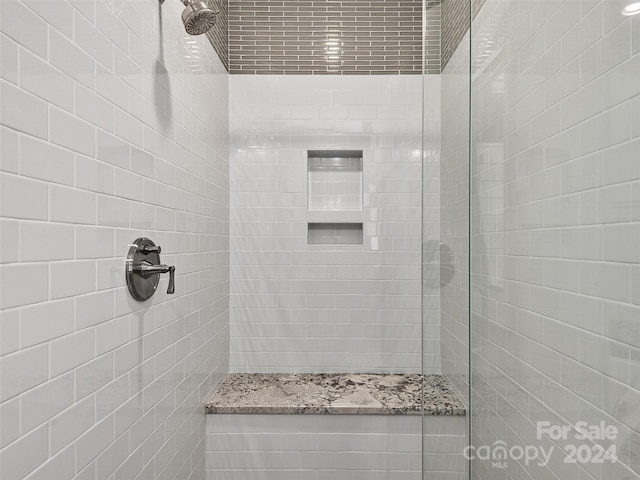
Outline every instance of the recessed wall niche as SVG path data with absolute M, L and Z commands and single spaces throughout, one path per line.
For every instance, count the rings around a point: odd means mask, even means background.
M 319 151 L 313 150 L 308 152 L 308 210 L 312 211 L 325 210 L 337 211 L 352 210 L 362 210 L 363 204 L 363 158 L 362 151 L 349 150 L 345 151 Z
M 363 245 L 363 152 L 359 150 L 310 150 L 308 156 L 308 245 Z
M 311 245 L 328 245 L 332 244 L 341 245 L 363 245 L 363 223 L 338 223 L 334 224 L 328 223 L 308 223 L 308 243 Z

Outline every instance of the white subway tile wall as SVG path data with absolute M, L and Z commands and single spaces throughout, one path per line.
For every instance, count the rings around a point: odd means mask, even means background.
M 186 36 L 180 20 L 181 3 L 135 0 L 113 3 L 100 0 L 0 1 L 0 202 L 2 255 L 0 265 L 0 476 L 3 480 L 205 479 L 204 400 L 228 370 L 229 325 L 228 73 L 204 37 Z M 166 295 L 167 279 L 163 279 L 153 300 L 138 304 L 127 294 L 124 278 L 124 259 L 130 242 L 144 234 L 162 246 L 162 262 L 176 265 L 176 295 Z
M 364 415 L 207 415 L 207 480 L 239 480 L 262 479 L 295 480 L 420 480 L 424 479 L 461 480 L 465 478 L 465 461 L 462 455 L 466 440 L 464 417 L 440 416 L 427 416 L 422 430 L 421 417 L 408 415 L 384 416 Z M 421 450 L 421 442 L 428 454 L 424 456 L 424 477 Z
M 236 372 L 390 372 L 418 373 L 421 368 L 421 211 L 422 183 L 420 130 L 421 126 L 421 78 L 417 76 L 282 76 L 255 75 L 231 77 L 231 305 L 231 371 Z M 345 223 L 364 222 L 363 245 L 307 245 L 309 213 L 322 213 L 323 219 L 314 218 L 313 222 L 336 223 L 335 216 L 343 212 L 307 212 L 307 151 L 322 149 L 363 150 L 364 209 L 359 220 L 347 219 Z M 439 373 L 439 311 L 434 307 L 425 318 L 426 335 L 432 339 L 433 348 L 427 356 L 426 373 Z M 428 76 L 426 98 L 432 112 L 439 112 L 439 76 Z M 430 169 L 429 185 L 434 189 L 427 206 L 438 211 L 438 167 Z M 439 138 L 439 119 L 436 113 L 429 121 L 435 163 Z M 428 226 L 433 239 L 439 239 L 439 217 L 433 215 Z
M 487 0 L 473 25 L 472 146 L 472 299 L 471 338 L 473 443 L 489 446 L 499 439 L 511 445 L 542 445 L 556 448 L 547 466 L 526 466 L 524 461 L 509 460 L 506 469 L 496 470 L 490 462 L 474 461 L 475 478 L 576 479 L 640 479 L 638 448 L 640 444 L 638 360 L 640 356 L 638 280 L 640 233 L 633 192 L 640 186 L 638 112 L 640 57 L 640 17 L 622 17 L 623 1 L 545 1 Z M 546 421 L 558 425 L 572 425 L 581 420 L 596 426 L 601 421 L 618 429 L 616 438 L 591 441 L 576 439 L 574 429 L 566 440 L 536 439 L 536 421 Z M 566 444 L 590 446 L 617 447 L 617 461 L 564 463 Z M 446 171 L 462 185 L 465 175 L 455 173 L 457 159 L 443 156 Z M 462 342 L 453 335 L 443 339 L 453 359 Z M 466 121 L 464 107 L 459 107 L 460 122 Z

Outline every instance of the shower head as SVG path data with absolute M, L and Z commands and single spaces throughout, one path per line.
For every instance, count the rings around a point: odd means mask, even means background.
M 182 0 L 186 8 L 184 10 L 182 14 L 182 19 L 186 32 L 191 35 L 200 35 L 206 32 L 212 28 L 216 21 L 216 16 L 219 12 L 215 11 L 202 0 Z

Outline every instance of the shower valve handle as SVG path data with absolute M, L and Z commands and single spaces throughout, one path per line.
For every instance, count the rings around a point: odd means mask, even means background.
M 157 246 L 143 245 L 143 246 L 138 249 L 142 252 L 142 253 L 146 255 L 150 253 L 155 253 L 160 254 L 161 252 L 161 247 Z M 162 272 L 165 273 L 167 272 Z
M 159 282 L 161 273 L 169 273 L 169 281 L 167 294 L 175 294 L 175 266 L 164 265 L 160 261 L 160 257 L 161 247 L 156 245 L 148 238 L 142 237 L 137 239 L 131 244 L 127 257 L 125 273 L 128 288 L 133 298 L 139 301 L 144 301 L 150 298 L 154 294 Z
M 175 292 L 175 266 L 170 266 L 169 269 L 169 282 L 167 290 L 167 294 L 174 294 Z
M 154 265 L 146 261 L 132 265 L 132 271 L 144 278 L 148 278 L 154 275 L 159 275 L 163 273 L 168 273 L 170 274 L 167 294 L 175 294 L 175 266 L 169 266 L 162 264 Z

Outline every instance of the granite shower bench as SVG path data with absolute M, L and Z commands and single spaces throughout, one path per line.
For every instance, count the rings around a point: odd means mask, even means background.
M 462 455 L 466 440 L 465 409 L 441 375 L 347 374 L 229 374 L 206 406 L 206 420 L 207 480 L 423 480 L 462 480 L 465 475 L 465 462 Z M 424 447 L 424 478 L 422 473 Z M 424 405 L 421 401 L 424 388 Z

